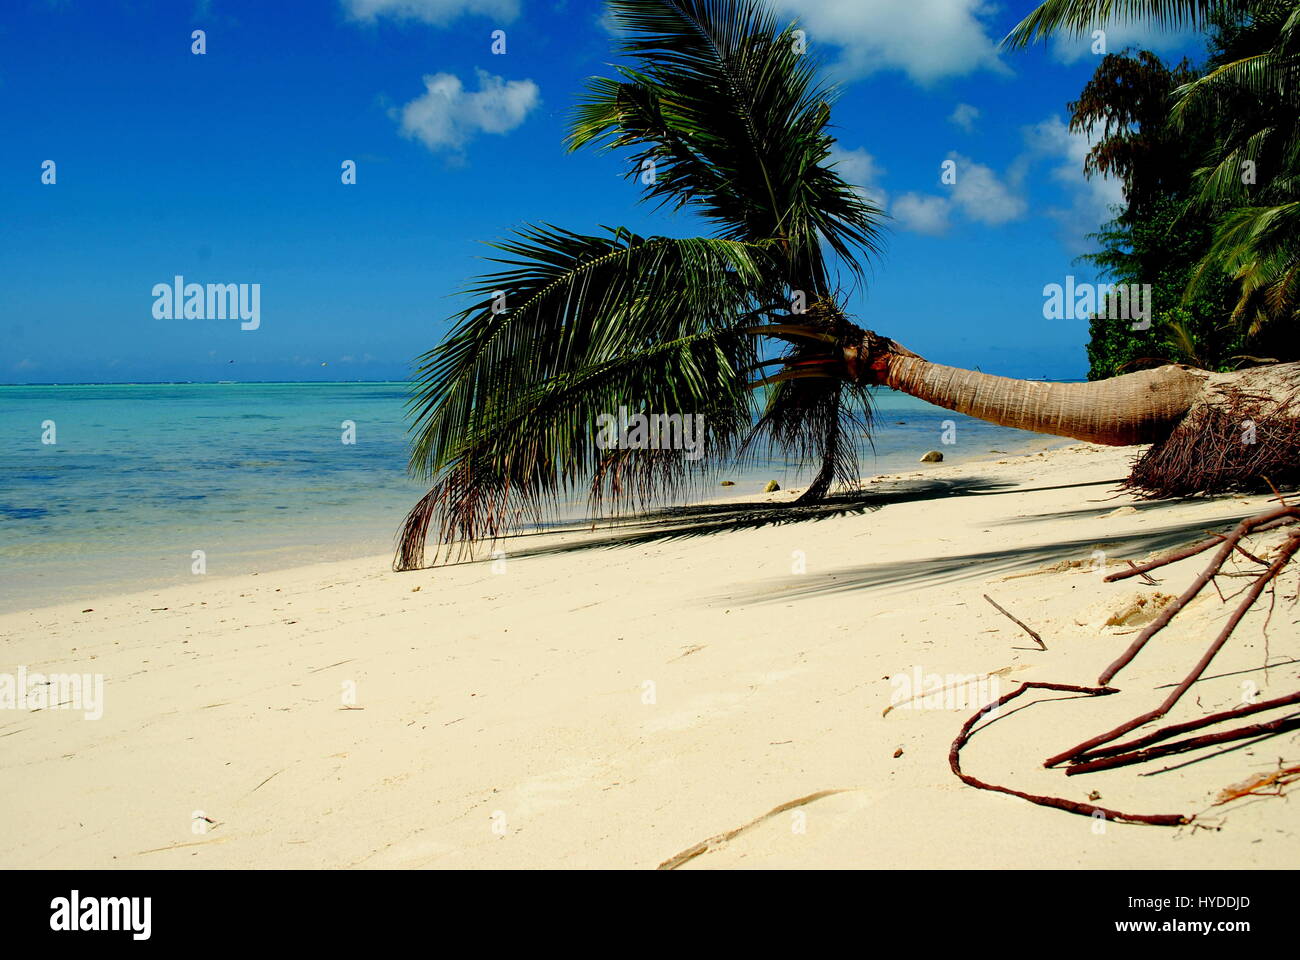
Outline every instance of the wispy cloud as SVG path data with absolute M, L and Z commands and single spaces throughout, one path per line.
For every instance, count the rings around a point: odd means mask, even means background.
M 975 106 L 965 103 L 958 103 L 948 120 L 968 133 L 974 131 L 975 121 L 980 117 L 980 110 Z
M 479 89 L 467 92 L 458 76 L 446 72 L 424 76 L 425 94 L 390 112 L 398 121 L 402 136 L 420 141 L 431 151 L 458 151 L 480 133 L 503 134 L 519 126 L 540 101 L 539 88 L 531 79 L 507 81 L 480 69 L 476 71 Z
M 1071 253 L 1083 253 L 1095 246 L 1087 238 L 1087 234 L 1095 232 L 1101 224 L 1113 218 L 1113 207 L 1124 203 L 1123 184 L 1115 179 L 1099 176 L 1085 178 L 1083 171 L 1084 160 L 1094 142 L 1082 133 L 1071 132 L 1068 127 L 1059 117 L 1053 116 L 1025 130 L 1028 158 L 1032 162 L 1046 162 L 1049 166 L 1049 177 L 1064 189 L 1068 206 L 1051 206 L 1045 210 L 1046 215 L 1057 221 L 1061 241 Z
M 373 22 L 382 17 L 398 20 L 414 20 L 437 25 L 445 24 L 465 14 L 476 14 L 491 17 L 501 22 L 511 22 L 519 15 L 519 0 L 341 0 L 344 10 L 352 19 L 364 22 Z
M 863 148 L 845 149 L 837 146 L 832 148 L 830 160 L 834 165 L 836 172 L 865 199 L 883 209 L 887 207 L 888 195 L 879 185 L 878 181 L 887 171 L 879 165 L 875 158 Z
M 1185 48 L 1198 42 L 1201 35 L 1197 30 L 1171 30 L 1154 27 L 1144 23 L 1118 19 L 1112 19 L 1098 25 L 1103 37 L 1094 37 L 1094 29 L 1089 29 L 1080 37 L 1055 36 L 1051 42 L 1052 55 L 1062 63 L 1072 64 L 1087 57 L 1099 58 L 1106 53 L 1117 53 L 1127 47 L 1137 47 L 1163 53 Z
M 993 169 L 954 152 L 950 152 L 947 158 L 955 164 L 956 182 L 951 188 L 953 204 L 970 220 L 990 225 L 998 225 L 1023 218 L 1029 206 L 1021 189 L 1024 173 L 1022 164 L 1013 164 L 1003 176 L 999 176 Z
M 946 157 L 955 178 L 954 183 L 943 185 L 941 194 L 906 193 L 896 198 L 890 210 L 902 229 L 929 235 L 945 234 L 957 218 L 994 227 L 1023 218 L 1030 208 L 1022 190 L 1026 164 L 1022 161 L 1014 162 L 1002 176 L 992 168 L 955 152 L 949 152 Z
M 891 213 L 903 229 L 920 234 L 933 236 L 945 234 L 951 227 L 951 201 L 944 197 L 910 192 L 899 196 L 892 206 Z

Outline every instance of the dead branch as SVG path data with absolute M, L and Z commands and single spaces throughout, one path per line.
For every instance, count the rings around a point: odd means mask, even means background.
M 1191 819 L 1181 814 L 1131 814 L 1064 798 L 1031 794 L 1008 787 L 988 783 L 964 772 L 960 764 L 960 751 L 970 738 L 975 724 L 988 713 L 1019 697 L 1030 689 L 1039 689 L 1078 693 L 1088 696 L 1108 695 L 1119 691 L 1112 688 L 1100 687 L 1094 688 L 1045 682 L 1025 681 L 1015 690 L 1003 696 L 968 719 L 950 748 L 949 759 L 951 771 L 964 782 L 974 788 L 1007 794 L 1039 805 L 1052 807 L 1085 816 L 1101 816 L 1108 820 L 1166 826 L 1186 824 Z
M 1011 620 L 1024 630 L 1039 646 L 1043 650 L 1047 649 L 1045 644 L 1039 634 L 1000 605 L 985 593 L 984 597 L 992 606 Z
M 1165 743 L 1170 738 L 1269 710 L 1300 703 L 1300 692 L 1170 725 L 1117 744 L 1119 737 L 1166 715 L 1206 670 L 1266 588 L 1272 585 L 1286 565 L 1300 552 L 1300 530 L 1290 532 L 1270 561 L 1263 560 L 1240 544 L 1245 537 L 1299 521 L 1300 508 L 1283 502 L 1283 506 L 1241 521 L 1232 531 L 1170 552 L 1156 559 L 1105 577 L 1106 582 L 1121 580 L 1217 548 L 1209 564 L 1177 599 L 1170 603 L 1102 673 L 1094 687 L 1030 681 L 969 717 L 949 750 L 950 767 L 956 776 L 970 786 L 1005 794 L 1077 814 L 1151 825 L 1178 825 L 1192 822 L 1195 817 L 1179 814 L 1129 814 L 1062 798 L 1031 794 L 1008 787 L 988 783 L 961 771 L 960 754 L 980 719 L 1031 689 L 1072 692 L 1091 697 L 1119 692 L 1110 683 L 1174 617 L 1192 601 L 1220 573 L 1227 560 L 1237 553 L 1265 568 L 1249 575 L 1254 578 L 1220 631 L 1191 670 L 1158 707 L 1044 761 L 1046 768 L 1068 762 L 1067 776 L 1145 762 L 1155 758 L 1234 741 L 1271 736 L 1300 727 L 1300 713 Z M 1281 786 L 1297 778 L 1279 775 L 1259 780 L 1221 803 L 1265 786 Z M 985 599 L 1043 644 L 1037 634 L 985 594 Z
M 1177 735 L 1233 719 L 1237 719 L 1285 706 L 1300 703 L 1300 691 L 1285 696 L 1212 714 L 1192 720 L 1164 727 L 1143 736 L 1122 743 L 1096 749 L 1089 754 L 1095 758 L 1124 754 Z
M 1300 727 L 1300 713 L 1266 722 L 1178 741 L 1108 758 L 1075 764 L 1065 769 L 1068 776 L 1143 762 L 1152 759 L 1214 745 L 1280 733 Z
M 1246 591 L 1246 596 L 1233 611 L 1224 627 L 1191 671 L 1160 706 L 1115 728 L 1048 759 L 1044 765 L 1050 767 L 1069 760 L 1082 760 L 1093 748 L 1114 740 L 1126 733 L 1165 715 L 1202 674 L 1266 586 L 1300 548 L 1300 534 L 1292 533 L 1267 568 Z M 1098 686 L 1107 686 L 1117 673 L 1133 659 L 1154 634 L 1168 624 L 1175 614 L 1189 603 L 1211 579 L 1231 552 L 1236 540 L 1257 525 L 1249 519 L 1242 521 L 1219 550 L 1215 559 L 1177 600 L 1167 606 L 1120 658 L 1103 672 L 1098 681 Z M 1300 515 L 1300 510 L 1290 507 L 1281 509 Z
M 1112 582 L 1143 574 L 1151 570 L 1192 557 L 1222 543 L 1233 535 L 1215 534 L 1208 539 L 1190 546 L 1177 549 L 1159 558 L 1133 566 L 1129 569 L 1110 574 L 1103 578 L 1103 582 Z M 1261 533 L 1289 523 L 1296 522 L 1297 517 L 1293 509 L 1283 507 L 1264 515 L 1247 519 L 1257 521 L 1251 528 L 1251 532 Z

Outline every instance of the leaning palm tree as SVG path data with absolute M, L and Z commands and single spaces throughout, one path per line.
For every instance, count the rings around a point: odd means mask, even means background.
M 413 472 L 432 483 L 400 530 L 396 568 L 421 567 L 432 525 L 442 545 L 489 540 L 548 517 L 559 499 L 584 487 L 597 507 L 642 506 L 692 487 L 712 465 L 768 442 L 817 470 L 804 500 L 821 498 L 835 481 L 857 480 L 853 435 L 870 422 L 869 387 L 884 385 L 995 423 L 1110 444 L 1160 442 L 1181 458 L 1209 409 L 1245 410 L 1236 377 L 1255 377 L 1263 441 L 1275 416 L 1295 426 L 1290 407 L 1270 399 L 1300 389 L 1300 363 L 1261 374 L 1211 375 L 1174 365 L 1093 384 L 1052 384 L 1014 380 L 929 363 L 893 340 L 857 326 L 843 310 L 843 289 L 862 280 L 864 260 L 877 250 L 882 213 L 836 173 L 828 124 L 835 91 L 817 79 L 816 65 L 794 25 L 781 25 L 760 0 L 610 0 L 628 64 L 615 77 L 592 80 L 573 121 L 568 145 L 621 151 L 646 200 L 699 215 L 709 230 L 700 237 L 641 236 L 620 227 L 587 234 L 541 224 L 497 245 L 501 268 L 470 286 L 476 302 L 459 315 L 445 341 L 421 357 L 411 411 L 414 419 Z M 640 450 L 603 443 L 596 423 L 622 408 L 704 418 L 707 429 L 701 455 L 668 446 Z

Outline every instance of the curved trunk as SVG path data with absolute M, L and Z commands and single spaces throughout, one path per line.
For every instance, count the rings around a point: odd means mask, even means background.
M 1173 364 L 1097 382 L 1072 384 L 1017 380 L 931 363 L 886 338 L 864 330 L 859 343 L 844 347 L 840 374 L 856 383 L 886 385 L 939 406 L 1001 425 L 1110 445 L 1151 444 L 1134 466 L 1126 485 L 1143 496 L 1163 497 L 1300 485 L 1300 362 L 1267 365 L 1216 374 Z
M 1165 436 L 1196 402 L 1204 390 L 1208 375 L 1176 364 L 1091 383 L 1054 383 L 1013 379 L 931 363 L 915 356 L 889 354 L 877 366 L 878 382 L 936 405 L 1001 425 L 1110 445 L 1126 445 L 1153 442 Z

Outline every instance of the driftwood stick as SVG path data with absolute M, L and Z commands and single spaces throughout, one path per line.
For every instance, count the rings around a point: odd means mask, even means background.
M 1188 721 L 1164 727 L 1145 735 L 1122 743 L 1096 749 L 1089 752 L 1089 757 L 1098 758 L 1127 753 L 1164 739 L 1232 719 L 1236 719 L 1284 706 L 1300 703 L 1300 691 L 1288 695 L 1208 715 Z
M 1137 575 L 1142 575 L 1153 569 L 1191 557 L 1203 552 L 1221 543 L 1222 539 L 1216 537 L 1175 551 L 1159 558 L 1140 564 L 1132 565 L 1130 569 L 1115 572 L 1107 575 L 1103 578 L 1103 582 L 1113 582 Z
M 1134 568 L 1136 573 L 1143 578 L 1144 582 L 1150 585 L 1157 585 L 1160 583 L 1144 571 L 1136 571 L 1136 564 L 1131 560 L 1127 560 L 1129 567 Z
M 1245 597 L 1233 611 L 1224 627 L 1190 672 L 1159 707 L 1048 759 L 1043 766 L 1052 767 L 1068 760 L 1082 760 L 1096 747 L 1110 742 L 1131 731 L 1166 714 L 1202 674 L 1264 589 L 1300 548 L 1300 534 L 1294 533 L 1285 542 L 1275 558 L 1245 593 Z M 1099 686 L 1108 686 L 1111 679 L 1141 650 L 1142 646 L 1203 588 L 1231 552 L 1235 539 L 1227 538 L 1215 559 L 1184 594 L 1167 606 L 1158 618 L 1145 630 L 1122 656 L 1104 672 L 1098 682 Z M 1245 520 L 1233 533 L 1240 535 L 1257 525 Z M 1265 513 L 1259 520 L 1272 517 Z M 1297 508 L 1284 508 L 1290 512 Z
M 1047 650 L 1046 646 L 1041 637 L 1038 633 L 1008 611 L 986 594 L 983 597 L 996 609 L 1015 623 L 1025 631 L 1038 645 L 1043 650 Z
M 1177 549 L 1163 556 L 1141 564 L 1133 565 L 1131 569 L 1115 572 L 1104 577 L 1102 582 L 1113 582 L 1143 574 L 1150 570 L 1194 556 L 1224 542 L 1231 534 L 1215 534 L 1209 539 L 1190 546 Z M 1296 521 L 1297 515 L 1295 508 L 1284 507 L 1242 522 L 1254 521 L 1249 532 L 1260 533 Z
M 1207 746 L 1284 732 L 1288 730 L 1300 728 L 1300 714 L 1293 714 L 1275 720 L 1191 738 L 1111 757 L 1079 763 L 1066 768 L 1066 775 L 1073 775 L 1144 762 L 1159 757 L 1185 752 Z
M 1254 555 L 1238 543 L 1236 547 L 1237 552 L 1241 554 L 1253 562 L 1266 567 L 1268 562 Z
M 975 724 L 988 713 L 997 709 L 1031 689 L 1040 689 L 1078 693 L 1088 696 L 1101 696 L 1117 692 L 1114 688 L 1100 687 L 1094 688 L 1063 684 L 1028 681 L 979 711 L 967 720 L 951 746 L 949 756 L 950 767 L 954 774 L 966 784 L 979 789 L 1007 794 L 1039 805 L 1051 807 L 1084 816 L 1100 816 L 1107 820 L 1165 826 L 1175 826 L 1189 823 L 1193 817 L 1177 814 L 1132 814 L 1063 798 L 1031 794 L 1003 786 L 990 784 L 964 772 L 960 763 L 960 751 L 971 736 Z

